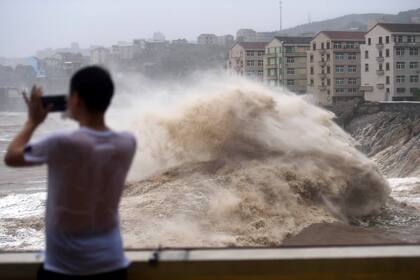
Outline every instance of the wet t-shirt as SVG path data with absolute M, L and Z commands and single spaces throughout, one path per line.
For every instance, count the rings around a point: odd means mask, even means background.
M 99 131 L 86 128 L 81 128 L 73 132 L 53 134 L 38 142 L 27 145 L 24 156 L 27 162 L 48 165 L 48 192 L 46 210 L 46 247 L 44 268 L 51 271 L 74 275 L 86 275 L 107 272 L 127 267 L 129 263 L 124 255 L 119 223 L 118 207 L 123 190 L 126 177 L 136 149 L 136 141 L 133 135 L 129 133 L 119 133 L 112 131 Z

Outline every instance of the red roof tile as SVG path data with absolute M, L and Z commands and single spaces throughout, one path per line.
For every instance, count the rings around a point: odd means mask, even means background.
M 365 38 L 365 32 L 353 31 L 322 31 L 318 34 L 322 33 L 329 37 L 330 39 L 347 40 L 364 40 Z

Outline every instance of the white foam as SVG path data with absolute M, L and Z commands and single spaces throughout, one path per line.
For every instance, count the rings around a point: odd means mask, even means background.
M 9 194 L 4 197 L 0 198 L 0 219 L 12 219 L 25 218 L 43 215 L 45 207 L 46 193 L 44 192 L 37 192 L 39 193 L 21 194 Z

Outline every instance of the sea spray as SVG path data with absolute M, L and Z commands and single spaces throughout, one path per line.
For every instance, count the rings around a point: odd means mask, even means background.
M 378 212 L 385 203 L 389 194 L 388 184 L 373 163 L 355 148 L 353 139 L 334 123 L 334 115 L 307 102 L 301 97 L 285 92 L 274 91 L 257 83 L 237 78 L 206 80 L 184 90 L 190 93 L 195 91 L 199 94 L 185 94 L 168 110 L 144 110 L 135 119 L 132 128 L 139 140 L 139 150 L 131 174 L 132 180 L 122 204 L 122 219 L 126 245 L 130 247 L 169 246 L 267 246 L 278 245 L 286 236 L 296 233 L 311 223 L 341 221 Z

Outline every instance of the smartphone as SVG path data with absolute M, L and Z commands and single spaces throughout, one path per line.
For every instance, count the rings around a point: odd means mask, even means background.
M 52 112 L 62 112 L 66 111 L 67 107 L 67 97 L 64 95 L 56 95 L 52 96 L 43 96 L 42 99 L 43 107 L 46 108 L 51 105 L 52 105 L 51 113 Z

